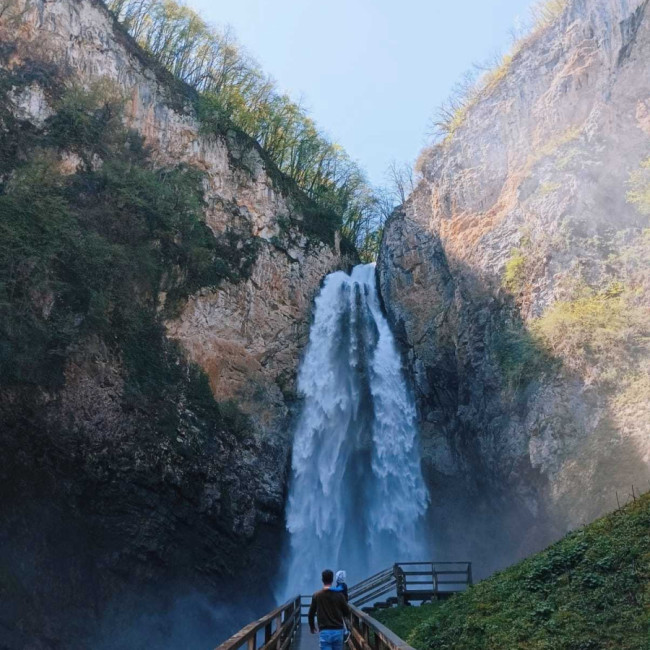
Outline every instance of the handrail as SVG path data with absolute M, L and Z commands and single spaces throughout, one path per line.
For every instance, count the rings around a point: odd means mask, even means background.
M 393 632 L 384 626 L 376 620 L 353 605 L 350 605 L 351 613 L 351 628 L 350 645 L 356 650 L 412 650 L 414 649 Z
M 379 584 L 384 583 L 386 578 L 393 578 L 393 567 L 382 571 L 350 587 L 349 592 L 350 598 L 353 598 L 361 592 L 365 591 L 376 583 Z
M 359 609 L 360 606 L 392 591 L 396 596 L 375 605 L 386 607 L 396 603 L 400 605 L 447 596 L 460 589 L 440 589 L 440 585 L 472 585 L 472 568 L 470 562 L 405 562 L 396 564 L 352 586 L 349 591 L 352 614 L 351 645 L 353 650 L 413 650 L 405 642 L 370 616 Z M 248 625 L 216 648 L 216 650 L 245 650 L 267 650 L 288 650 L 295 637 L 302 618 L 305 618 L 311 596 L 296 596 L 256 621 Z M 448 575 L 448 580 L 439 578 Z
M 413 562 L 395 563 L 394 569 L 397 585 L 397 601 L 399 605 L 407 604 L 411 601 L 421 601 L 434 597 L 442 597 L 461 590 L 462 586 L 468 587 L 472 585 L 472 569 L 471 562 L 447 561 L 443 562 Z
M 426 562 L 397 562 L 401 566 L 414 566 L 418 565 L 421 566 L 424 564 L 472 564 L 467 560 L 460 560 L 457 562 L 431 562 L 427 560 Z
M 472 584 L 471 562 L 448 561 L 440 562 L 426 561 L 422 562 L 409 562 L 397 563 L 390 568 L 377 573 L 350 588 L 349 593 L 350 602 L 357 606 L 364 605 L 378 597 L 394 591 L 399 604 L 404 604 L 411 600 L 423 600 L 435 595 L 459 590 L 452 587 L 468 586 Z M 451 586 L 450 590 L 445 588 Z
M 362 605 L 379 596 L 387 593 L 395 589 L 397 584 L 393 566 L 372 576 L 350 588 L 349 593 L 349 598 L 351 603 L 357 606 Z
M 252 622 L 227 640 L 218 646 L 215 650 L 237 650 L 246 644 L 246 650 L 286 650 L 290 644 L 300 623 L 301 611 L 301 599 L 298 595 L 256 621 Z M 258 633 L 264 628 L 264 639 L 262 645 L 258 646 Z

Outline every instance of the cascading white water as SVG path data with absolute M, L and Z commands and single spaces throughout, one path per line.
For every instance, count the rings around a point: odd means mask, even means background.
M 290 550 L 282 594 L 310 593 L 317 587 L 322 568 L 345 569 L 351 584 L 399 561 L 422 559 L 425 546 L 420 529 L 429 498 L 421 472 L 417 435 L 415 407 L 406 386 L 396 345 L 387 321 L 380 309 L 376 286 L 374 264 L 355 266 L 351 275 L 338 271 L 327 276 L 315 304 L 315 314 L 307 350 L 299 372 L 298 387 L 304 398 L 304 405 L 295 431 L 287 522 L 290 539 Z

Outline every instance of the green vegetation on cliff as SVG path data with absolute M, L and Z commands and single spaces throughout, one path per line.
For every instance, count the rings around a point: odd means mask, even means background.
M 506 264 L 503 280 L 503 286 L 513 293 L 519 292 L 525 279 L 526 258 L 524 252 L 518 248 L 512 250 L 509 258 Z
M 244 50 L 228 30 L 220 30 L 206 23 L 194 10 L 173 0 L 108 0 L 107 5 L 120 24 L 155 62 L 170 73 L 177 82 L 185 83 L 205 132 L 222 133 L 236 128 L 260 144 L 266 157 L 286 178 L 275 178 L 282 185 L 293 184 L 316 205 L 302 204 L 300 210 L 306 213 L 307 233 L 332 243 L 334 230 L 340 229 L 345 237 L 369 256 L 376 250 L 375 232 L 386 216 L 382 193 L 372 188 L 359 167 L 340 146 L 323 134 L 304 108 L 278 89 L 276 84 Z
M 648 344 L 650 329 L 645 308 L 638 303 L 639 292 L 618 281 L 614 281 L 600 291 L 585 287 L 575 298 L 554 302 L 540 318 L 533 321 L 532 330 L 555 357 L 563 360 L 564 367 L 596 380 L 620 386 L 643 353 Z
M 280 467 L 277 449 L 253 434 L 253 424 L 234 402 L 216 403 L 206 375 L 166 334 L 165 325 L 192 292 L 248 277 L 259 244 L 235 206 L 225 205 L 235 218 L 226 233 L 215 235 L 205 222 L 204 174 L 190 165 L 158 164 L 138 134 L 124 129 L 120 91 L 106 79 L 81 89 L 64 67 L 24 59 L 10 67 L 11 42 L 0 45 L 0 438 L 2 442 L 0 515 L 5 525 L 0 562 L 0 635 L 12 648 L 36 644 L 72 648 L 98 647 L 104 639 L 123 633 L 127 641 L 116 640 L 117 647 L 140 648 L 132 632 L 150 610 L 162 621 L 171 606 L 168 594 L 181 595 L 190 583 L 193 593 L 219 594 L 230 574 L 257 562 L 272 565 L 273 542 L 252 554 L 248 549 L 263 493 L 265 508 L 271 499 L 256 478 L 265 475 L 250 459 Z M 20 108 L 35 95 L 45 99 L 36 117 Z M 152 632 L 136 637 L 163 639 L 152 622 Z
M 438 604 L 390 609 L 374 613 L 378 619 L 419 650 L 617 650 L 647 650 L 650 639 L 650 492 L 622 509 L 570 534 L 544 551 L 475 585 L 466 592 Z
M 495 329 L 492 350 L 509 387 L 519 387 L 545 370 L 560 369 L 606 387 L 621 389 L 645 373 L 642 366 L 650 340 L 650 327 L 647 316 L 647 271 L 650 260 L 650 228 L 636 228 L 627 232 L 624 244 L 597 237 L 579 240 L 603 264 L 599 274 L 588 274 L 578 267 L 565 274 L 558 286 L 559 298 L 553 301 L 537 316 L 524 320 L 520 317 L 506 318 Z M 545 258 L 554 254 L 551 241 L 539 242 L 534 247 L 525 236 L 519 248 L 513 249 L 505 265 L 501 283 L 520 309 L 533 301 L 534 282 L 546 266 Z M 631 175 L 628 198 L 642 212 L 647 189 L 646 163 Z M 561 243 L 560 247 L 577 244 Z
M 495 325 L 491 341 L 491 349 L 503 378 L 505 386 L 511 395 L 517 395 L 533 380 L 539 378 L 544 372 L 553 368 L 556 364 L 551 357 L 515 314 L 502 311 L 495 320 Z
M 637 208 L 642 215 L 650 215 L 650 157 L 642 162 L 640 168 L 631 172 L 628 184 L 629 189 L 627 195 L 627 200 Z
M 177 402 L 181 395 L 196 409 L 208 409 L 215 423 L 222 420 L 201 371 L 183 362 L 175 345 L 164 337 L 163 319 L 172 315 L 182 299 L 202 287 L 216 286 L 222 278 L 236 280 L 247 273 L 255 256 L 256 240 L 236 238 L 232 232 L 222 241 L 215 238 L 203 219 L 202 173 L 184 165 L 162 169 L 152 164 L 139 136 L 122 127 L 122 100 L 112 85 L 101 81 L 87 91 L 70 84 L 53 70 L 29 63 L 0 76 L 0 135 L 2 147 L 0 186 L 0 373 L 3 385 L 18 390 L 36 386 L 48 390 L 63 386 L 67 365 L 85 346 L 96 347 L 98 340 L 108 345 L 125 372 L 125 402 L 151 408 L 159 430 L 173 433 L 178 415 Z M 35 79 L 46 89 L 55 112 L 40 127 L 16 119 L 10 103 Z

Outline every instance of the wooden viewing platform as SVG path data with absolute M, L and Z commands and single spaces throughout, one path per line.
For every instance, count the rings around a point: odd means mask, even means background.
M 349 603 L 352 611 L 351 622 L 351 635 L 348 644 L 352 650 L 413 650 L 408 644 L 368 614 L 374 609 L 444 598 L 463 590 L 472 584 L 471 562 L 408 562 L 398 563 L 349 588 Z M 318 634 L 311 634 L 305 620 L 312 596 L 296 596 L 284 604 L 244 628 L 216 648 L 218 650 L 319 650 Z M 372 607 L 361 607 L 374 600 Z M 374 599 L 388 596 L 384 601 L 378 601 Z
M 471 562 L 403 562 L 395 565 L 353 586 L 349 591 L 350 602 L 358 606 L 365 605 L 382 596 L 395 593 L 385 601 L 374 602 L 372 607 L 363 609 L 387 607 L 393 605 L 403 605 L 426 601 L 442 599 L 465 589 L 472 584 L 472 575 Z

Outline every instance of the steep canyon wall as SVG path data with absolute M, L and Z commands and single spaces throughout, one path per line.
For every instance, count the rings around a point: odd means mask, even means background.
M 554 24 L 538 26 L 490 76 L 479 98 L 471 101 L 458 127 L 442 142 L 423 153 L 418 164 L 422 177 L 410 199 L 385 227 L 378 268 L 383 300 L 411 367 L 422 423 L 422 445 L 432 494 L 431 533 L 437 556 L 473 558 L 482 575 L 537 549 L 565 532 L 615 507 L 635 489 L 647 489 L 650 469 L 648 317 L 650 304 L 648 190 L 650 82 L 650 11 L 647 0 L 573 0 Z
M 213 607 L 218 600 L 233 601 L 233 589 L 253 606 L 268 607 L 272 590 L 260 588 L 260 581 L 270 580 L 282 530 L 295 376 L 300 355 L 307 340 L 311 302 L 324 275 L 354 261 L 341 254 L 338 235 L 316 238 L 307 219 L 318 219 L 316 208 L 276 171 L 257 144 L 231 127 L 210 134 L 196 117 L 193 93 L 158 68 L 119 27 L 101 3 L 84 0 L 5 2 L 0 19 L 3 84 L 3 132 L 46 132 L 60 102 L 57 86 L 88 88 L 101 83 L 123 99 L 124 125 L 140 139 L 153 169 L 188 168 L 201 172 L 203 215 L 229 270 L 218 283 L 204 286 L 167 312 L 168 288 L 146 299 L 156 305 L 167 336 L 135 339 L 136 354 L 141 354 L 156 383 L 169 376 L 169 386 L 133 389 L 124 351 L 107 336 L 77 336 L 65 350 L 62 380 L 55 386 L 3 381 L 0 390 L 3 451 L 0 473 L 4 487 L 0 505 L 4 524 L 0 540 L 0 644 L 4 647 L 87 647 L 89 635 L 98 634 L 105 647 L 184 646 L 203 632 L 202 644 L 214 644 L 253 616 L 249 610 Z M 83 162 L 75 151 L 61 149 L 54 164 L 64 174 L 73 174 Z M 56 312 L 57 291 L 44 297 L 43 324 Z M 212 396 L 203 395 L 199 367 L 206 374 Z M 104 165 L 102 155 L 93 155 L 89 175 Z

